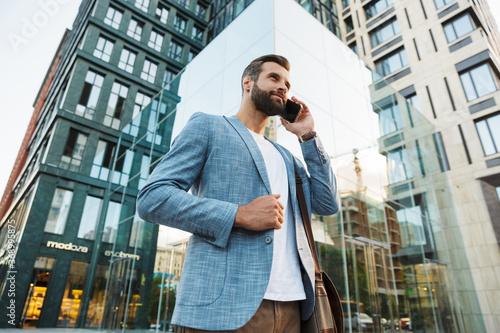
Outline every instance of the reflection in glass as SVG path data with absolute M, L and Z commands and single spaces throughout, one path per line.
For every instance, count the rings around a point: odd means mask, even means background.
M 103 199 L 87 195 L 80 223 L 78 234 L 78 238 L 93 240 L 95 239 L 96 229 Z
M 413 177 L 410 163 L 407 150 L 403 147 L 390 151 L 387 156 L 388 164 L 389 179 L 391 184 L 411 179 Z
M 73 193 L 72 191 L 60 188 L 56 188 L 47 220 L 44 231 L 49 233 L 62 234 L 64 233 L 65 226 L 67 219 L 71 203 Z
M 121 204 L 110 200 L 108 207 L 105 222 L 104 228 L 102 234 L 102 241 L 109 243 L 114 243 L 117 235 L 118 227 L 120 218 L 121 208 Z

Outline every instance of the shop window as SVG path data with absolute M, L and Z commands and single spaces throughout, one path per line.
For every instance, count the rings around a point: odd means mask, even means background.
M 161 50 L 162 45 L 163 41 L 163 35 L 153 30 L 152 32 L 151 30 L 150 38 L 147 45 L 155 50 L 160 52 Z
M 413 176 L 410 162 L 406 148 L 400 146 L 400 148 L 390 151 L 387 156 L 389 179 L 391 184 L 397 183 L 411 179 Z
M 109 243 L 114 243 L 116 239 L 120 217 L 121 208 L 122 204 L 112 201 L 110 201 L 108 206 L 108 210 L 107 210 L 104 228 L 102 234 L 102 241 Z
M 144 24 L 135 20 L 136 19 L 131 19 L 129 23 L 129 26 L 127 31 L 127 35 L 139 41 L 141 40 L 142 33 Z
M 382 25 L 378 27 L 370 33 L 370 37 L 371 43 L 373 48 L 379 45 L 393 37 L 399 33 L 400 33 L 400 27 L 398 22 L 396 18 L 390 20 Z
M 497 84 L 494 78 L 490 67 L 488 63 L 483 64 L 460 74 L 460 78 L 468 101 L 471 101 L 491 93 L 498 90 Z
M 118 65 L 119 68 L 131 73 L 133 72 L 133 69 L 136 58 L 136 53 L 133 52 L 125 48 L 122 51 Z
M 379 0 L 373 2 L 365 8 L 365 12 L 366 18 L 367 20 L 373 17 L 387 8 L 393 4 L 393 0 Z
M 69 134 L 60 163 L 60 168 L 72 171 L 73 172 L 78 172 L 80 168 L 86 144 L 87 139 L 87 135 L 81 133 L 74 129 L 70 129 Z
M 95 239 L 97 225 L 102 204 L 102 200 L 103 199 L 87 195 L 83 211 L 81 218 L 80 223 L 78 234 L 78 238 L 93 240 Z
M 450 3 L 454 1 L 455 0 L 434 0 L 436 8 L 437 9 L 439 9 Z
M 112 7 L 109 7 L 107 11 L 106 15 L 104 19 L 104 23 L 109 25 L 115 29 L 119 29 L 119 27 L 123 14 L 122 12 Z
M 474 26 L 473 25 L 469 14 L 465 14 L 457 18 L 443 26 L 443 27 L 448 43 L 455 41 L 457 39 L 466 35 L 474 30 Z
M 78 104 L 76 107 L 75 113 L 80 116 L 84 117 L 91 120 L 93 119 L 98 100 L 103 83 L 104 77 L 94 72 L 89 70 L 86 75 L 85 80 L 84 86 L 82 90 Z
M 89 263 L 85 262 L 72 261 L 70 271 L 64 292 L 59 315 L 57 327 L 76 327 L 79 312 L 81 304 L 81 299 L 85 283 L 85 279 Z
M 67 220 L 72 198 L 73 193 L 72 191 L 60 188 L 56 188 L 51 205 L 48 216 L 44 231 L 49 233 L 60 234 L 64 234 L 65 225 Z
M 103 325 L 104 310 L 103 306 L 105 298 L 106 292 L 106 286 L 109 279 L 109 264 L 97 264 L 96 271 L 94 276 L 93 287 L 91 293 L 89 304 L 87 312 L 87 317 L 85 321 L 85 327 L 92 328 L 99 328 Z
M 122 115 L 124 107 L 128 92 L 128 87 L 116 82 L 113 83 L 113 84 L 104 119 L 103 124 L 110 127 L 115 129 L 119 129 Z
M 169 12 L 168 8 L 160 4 L 159 4 L 157 8 L 156 7 L 155 17 L 161 21 L 162 23 L 166 24 L 167 22 Z
M 151 1 L 147 0 L 136 0 L 135 3 L 135 7 L 136 7 L 143 11 L 147 13 L 148 12 L 149 2 Z
M 401 48 L 383 58 L 375 62 L 376 69 L 378 73 L 382 76 L 386 76 L 399 70 L 409 64 L 408 58 L 406 52 L 404 48 Z
M 141 78 L 149 82 L 154 84 L 156 76 L 157 70 L 158 65 L 147 59 L 144 62 L 143 69 L 141 73 Z
M 486 156 L 498 153 L 500 153 L 500 114 L 494 115 L 476 122 L 476 128 L 478 132 L 482 145 L 484 153 Z

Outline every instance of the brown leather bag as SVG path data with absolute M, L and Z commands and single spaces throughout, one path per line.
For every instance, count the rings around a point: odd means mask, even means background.
M 338 293 L 333 283 L 326 273 L 320 270 L 318 255 L 316 249 L 305 198 L 302 186 L 302 180 L 295 169 L 296 185 L 296 190 L 302 218 L 315 266 L 315 302 L 313 314 L 307 321 L 303 321 L 301 325 L 301 333 L 344 333 L 344 325 L 343 310 Z

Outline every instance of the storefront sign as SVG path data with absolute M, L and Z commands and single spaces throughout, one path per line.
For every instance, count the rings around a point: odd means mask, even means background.
M 136 260 L 140 260 L 140 256 L 138 255 L 131 254 L 122 252 L 123 251 L 118 252 L 114 252 L 110 250 L 106 250 L 104 253 L 105 256 L 112 256 L 120 258 L 135 258 Z
M 52 241 L 48 241 L 46 245 L 48 247 L 64 250 L 76 252 L 87 253 L 88 251 L 88 247 L 83 246 L 79 246 L 72 243 L 63 243 Z

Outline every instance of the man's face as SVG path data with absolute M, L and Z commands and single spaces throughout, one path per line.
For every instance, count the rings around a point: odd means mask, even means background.
M 278 115 L 284 113 L 288 92 L 290 87 L 289 78 L 289 74 L 287 70 L 276 63 L 272 62 L 265 62 L 262 67 L 262 71 L 253 86 L 251 92 L 251 99 L 254 104 L 256 109 L 264 113 L 268 116 Z

